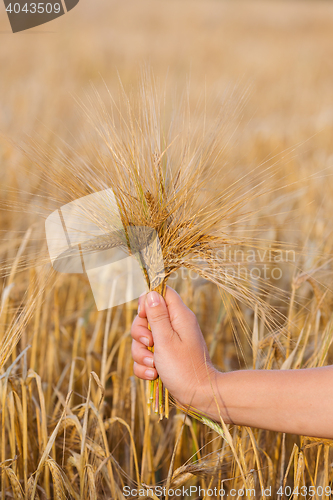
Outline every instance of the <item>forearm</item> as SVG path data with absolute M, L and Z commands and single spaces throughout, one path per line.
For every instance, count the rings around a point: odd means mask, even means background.
M 205 388 L 201 410 L 206 412 L 212 419 L 219 420 L 219 411 L 212 395 L 213 388 L 221 415 L 225 422 L 277 431 L 327 438 L 333 438 L 333 365 L 328 367 L 292 370 L 245 370 L 223 373 L 216 371 L 209 384 L 213 385 L 209 388 Z

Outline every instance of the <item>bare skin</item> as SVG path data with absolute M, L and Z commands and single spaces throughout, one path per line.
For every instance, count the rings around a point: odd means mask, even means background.
M 326 438 L 333 438 L 333 366 L 293 370 L 244 370 L 222 373 L 215 369 L 209 357 L 207 348 L 195 315 L 183 302 L 178 294 L 167 286 L 165 300 L 155 291 L 139 298 L 139 312 L 132 324 L 132 353 L 135 375 L 146 380 L 156 379 L 158 373 L 170 393 L 184 406 L 190 405 L 218 421 L 221 416 L 226 423 L 249 426 L 276 431 Z M 147 349 L 154 345 L 154 354 Z M 148 330 L 148 320 L 152 330 Z

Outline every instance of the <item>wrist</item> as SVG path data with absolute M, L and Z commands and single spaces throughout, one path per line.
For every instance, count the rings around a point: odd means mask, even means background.
M 219 421 L 222 416 L 225 423 L 233 423 L 228 415 L 228 408 L 223 402 L 221 390 L 224 385 L 227 374 L 219 371 L 212 366 L 208 370 L 207 376 L 200 387 L 200 391 L 198 391 L 198 395 L 192 406 L 196 408 L 199 412 L 203 413 L 208 417 L 214 420 Z

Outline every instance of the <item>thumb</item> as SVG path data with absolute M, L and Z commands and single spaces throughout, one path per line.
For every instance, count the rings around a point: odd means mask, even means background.
M 148 321 L 152 331 L 155 349 L 160 346 L 161 348 L 170 347 L 170 343 L 174 342 L 177 336 L 172 327 L 167 306 L 166 305 L 165 301 L 161 295 L 155 291 L 152 291 L 147 294 L 145 302 L 145 308 Z

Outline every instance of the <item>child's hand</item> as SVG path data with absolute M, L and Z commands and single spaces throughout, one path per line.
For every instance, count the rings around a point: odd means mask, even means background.
M 156 291 L 139 298 L 139 312 L 132 325 L 132 354 L 134 361 L 134 373 L 139 377 L 145 379 L 155 379 L 158 373 L 171 394 L 184 406 L 190 405 L 218 421 L 222 415 L 224 422 L 283 432 L 333 439 L 332 415 L 333 411 L 333 399 L 330 395 L 333 379 L 333 366 L 299 369 L 242 370 L 223 373 L 214 369 L 210 360 L 205 342 L 195 316 L 184 304 L 178 294 L 167 286 L 165 301 Z M 154 345 L 154 354 L 148 350 L 148 346 Z M 148 330 L 148 320 L 152 331 Z
M 210 360 L 207 348 L 195 315 L 191 310 L 187 308 L 177 293 L 168 286 L 166 290 L 165 300 L 156 292 L 151 292 L 139 298 L 139 311 L 133 323 L 131 331 L 132 339 L 132 355 L 134 362 L 134 374 L 142 379 L 151 380 L 156 378 L 158 373 L 165 386 L 178 401 L 185 406 L 190 405 L 197 408 L 202 406 L 202 400 L 206 390 L 210 393 L 210 377 L 215 371 Z M 147 350 L 154 345 L 154 352 Z M 150 326 L 152 331 L 148 330 L 148 321 Z

